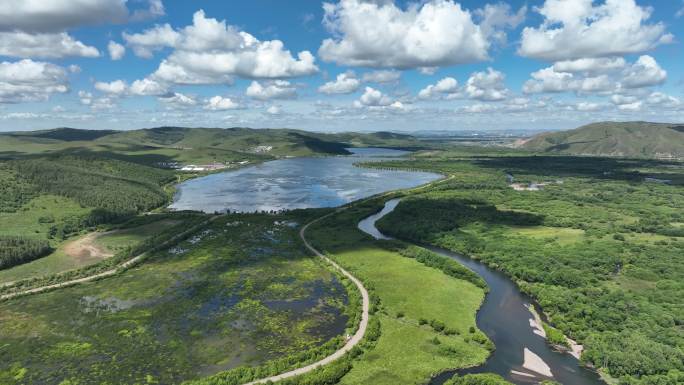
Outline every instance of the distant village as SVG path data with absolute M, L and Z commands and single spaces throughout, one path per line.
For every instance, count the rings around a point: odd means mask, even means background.
M 188 172 L 203 172 L 214 171 L 233 167 L 242 166 L 250 163 L 250 160 L 241 160 L 243 161 L 231 162 L 215 162 L 207 164 L 198 165 L 190 164 L 185 165 L 178 162 L 158 162 L 156 165 L 159 167 L 178 170 Z
M 157 167 L 172 169 L 187 172 L 207 172 L 242 166 L 249 164 L 250 160 L 240 160 L 242 161 L 230 162 L 214 162 L 207 164 L 202 164 L 198 165 L 192 164 L 182 164 L 179 162 L 156 162 Z M 259 145 L 243 151 L 255 154 L 263 154 L 271 152 L 274 146 L 266 145 Z M 182 149 L 187 150 L 193 148 L 187 147 L 177 147 L 177 149 Z
M 514 177 L 510 174 L 506 174 L 506 178 L 508 183 L 511 188 L 517 191 L 537 191 L 541 190 L 546 186 L 550 184 L 563 184 L 563 180 L 550 181 L 544 182 L 517 183 L 514 182 Z

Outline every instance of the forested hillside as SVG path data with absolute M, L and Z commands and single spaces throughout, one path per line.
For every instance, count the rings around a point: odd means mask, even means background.
M 87 154 L 122 159 L 153 166 L 169 162 L 194 163 L 252 161 L 261 161 L 287 156 L 340 155 L 349 154 L 346 147 L 364 147 L 373 146 L 403 148 L 425 148 L 426 144 L 411 136 L 383 132 L 366 134 L 361 133 L 327 134 L 288 129 L 213 128 L 158 127 L 146 129 L 126 131 L 83 130 L 67 128 L 29 132 L 0 133 L 0 157 L 14 158 L 30 154 Z
M 681 384 L 684 379 L 684 223 L 684 191 L 681 184 L 684 168 L 680 163 L 561 157 L 487 157 L 463 159 L 442 152 L 437 156 L 393 164 L 400 167 L 436 170 L 450 174 L 452 178 L 431 191 L 404 198 L 395 211 L 381 220 L 378 225 L 384 233 L 417 242 L 435 244 L 481 260 L 514 278 L 522 290 L 536 297 L 554 325 L 586 346 L 582 361 L 604 371 L 624 385 Z M 539 190 L 515 191 L 507 180 L 507 174 L 523 186 L 532 182 L 541 183 Z M 653 176 L 673 181 L 666 184 Z
M 0 219 L 2 223 L 0 230 L 0 269 L 31 261 L 49 253 L 57 243 L 72 234 L 96 225 L 121 220 L 136 214 L 164 205 L 171 197 L 163 190 L 164 185 L 175 180 L 175 175 L 170 171 L 125 161 L 95 156 L 50 155 L 0 161 Z
M 89 157 L 60 156 L 44 158 L 9 161 L 9 166 L 14 169 L 23 180 L 32 184 L 37 191 L 71 198 L 83 206 L 98 208 L 108 212 L 112 217 L 128 215 L 159 206 L 167 200 L 167 195 L 159 186 L 173 180 L 174 176 L 168 171 L 117 160 Z
M 684 125 L 664 123 L 634 122 L 602 122 L 591 124 L 567 131 L 543 133 L 524 142 L 521 147 L 527 150 L 556 153 L 565 153 L 579 155 L 610 156 L 615 157 L 684 159 Z

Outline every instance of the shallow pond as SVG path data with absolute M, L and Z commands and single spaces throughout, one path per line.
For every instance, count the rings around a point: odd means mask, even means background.
M 453 259 L 480 275 L 486 282 L 490 290 L 477 314 L 477 325 L 495 344 L 496 350 L 484 364 L 473 368 L 444 372 L 431 380 L 430 385 L 442 384 L 455 374 L 482 373 L 497 373 L 514 384 L 534 384 L 546 379 L 552 379 L 566 385 L 605 385 L 596 373 L 579 365 L 578 360 L 571 355 L 555 351 L 547 344 L 545 339 L 536 333 L 532 325 L 534 318 L 528 306 L 535 303 L 530 297 L 520 292 L 515 284 L 501 272 L 494 270 L 479 262 L 444 249 L 430 246 L 423 246 L 434 252 Z M 386 202 L 383 210 L 359 222 L 358 228 L 377 239 L 392 239 L 379 231 L 375 226 L 376 221 L 393 211 L 400 199 L 394 199 Z M 548 370 L 552 376 L 540 374 Z
M 382 192 L 418 186 L 440 178 L 438 174 L 423 172 L 371 169 L 354 166 L 360 162 L 377 161 L 404 155 L 409 152 L 404 151 L 376 148 L 352 148 L 353 155 L 345 156 L 296 158 L 276 160 L 232 171 L 223 172 L 189 180 L 177 186 L 177 193 L 170 208 L 177 210 L 197 210 L 207 212 L 223 211 L 227 209 L 232 211 L 247 212 L 322 207 L 334 207 Z
M 344 334 L 349 317 L 344 313 L 347 303 L 346 288 L 318 259 L 308 256 L 299 241 L 297 225 L 304 219 L 294 214 L 276 216 L 256 215 L 224 216 L 212 222 L 208 227 L 176 245 L 153 253 L 144 264 L 111 278 L 0 303 L 0 385 L 36 384 L 55 385 L 68 383 L 89 384 L 177 384 L 243 365 L 254 365 L 309 349 Z

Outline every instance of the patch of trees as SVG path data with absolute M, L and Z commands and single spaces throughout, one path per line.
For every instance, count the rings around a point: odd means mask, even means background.
M 132 246 L 128 246 L 111 257 L 96 263 L 79 269 L 16 281 L 12 285 L 0 286 L 0 293 L 4 294 L 32 289 L 37 287 L 55 284 L 104 272 L 118 267 L 119 272 L 125 271 L 119 266 L 124 262 L 136 256 L 144 255 L 144 259 L 155 256 L 154 252 L 160 251 L 184 240 L 191 236 L 205 226 L 209 217 L 205 216 L 192 213 L 179 213 L 175 212 L 157 216 L 153 219 L 161 220 L 168 219 L 178 220 L 182 223 L 170 227 Z M 140 221 L 132 221 L 128 228 L 135 226 Z
M 542 224 L 542 217 L 528 213 L 498 210 L 494 205 L 479 200 L 467 199 L 456 199 L 449 197 L 437 197 L 427 196 L 421 197 L 422 203 L 400 204 L 392 214 L 396 218 L 400 217 L 406 221 L 393 220 L 391 226 L 388 226 L 389 222 L 386 216 L 377 222 L 381 231 L 388 230 L 400 238 L 418 241 L 437 233 L 452 231 L 472 222 L 482 222 L 498 224 L 526 226 Z M 406 198 L 407 203 L 414 198 Z
M 684 241 L 682 232 L 684 193 L 680 186 L 645 183 L 638 167 L 658 168 L 659 163 L 585 158 L 546 159 L 521 157 L 524 159 L 435 160 L 436 168 L 454 176 L 425 193 L 404 198 L 395 211 L 379 221 L 378 226 L 384 233 L 419 243 L 433 244 L 468 255 L 504 272 L 517 282 L 521 290 L 536 298 L 554 326 L 585 346 L 584 363 L 605 369 L 624 385 L 681 385 L 684 371 L 684 312 Z M 545 186 L 541 191 L 519 192 L 506 186 L 505 175 L 509 171 L 519 181 L 563 181 Z M 401 162 L 404 166 L 430 169 L 430 161 L 419 160 L 415 162 Z M 561 239 L 566 228 L 581 229 L 583 233 L 570 239 Z M 677 180 L 684 176 L 680 168 L 668 167 L 669 179 Z M 544 225 L 539 228 L 530 227 L 528 233 L 517 233 L 516 226 Z M 553 227 L 563 227 L 562 231 L 554 234 Z M 551 335 L 560 342 L 560 335 Z
M 512 385 L 497 374 L 486 374 L 470 374 L 463 376 L 456 376 L 446 382 L 445 385 Z
M 52 249 L 46 240 L 34 239 L 22 237 L 18 237 L 0 236 L 0 270 L 14 266 L 34 260 L 44 256 L 52 252 Z
M 456 261 L 442 256 L 420 247 L 413 246 L 409 246 L 400 250 L 399 249 L 400 254 L 406 257 L 415 259 L 419 262 L 429 267 L 432 267 L 440 270 L 446 274 L 455 278 L 465 280 L 472 283 L 481 288 L 487 289 L 487 286 L 484 280 L 478 275 L 465 267 Z
M 0 212 L 15 212 L 19 209 L 36 195 L 35 187 L 25 180 L 19 177 L 16 171 L 11 168 L 6 162 L 0 162 Z
M 167 171 L 118 160 L 93 157 L 56 156 L 54 157 L 16 160 L 8 163 L 18 177 L 32 185 L 37 191 L 71 198 L 83 206 L 101 209 L 90 217 L 90 221 L 108 221 L 115 217 L 122 217 L 160 206 L 169 198 L 160 186 L 173 179 L 173 175 Z

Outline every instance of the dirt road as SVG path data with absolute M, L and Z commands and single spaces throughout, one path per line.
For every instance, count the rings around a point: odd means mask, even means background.
M 313 247 L 306 239 L 305 233 L 309 226 L 331 215 L 332 213 L 319 218 L 307 224 L 301 229 L 299 234 L 305 246 L 316 255 L 331 265 L 354 283 L 362 296 L 362 317 L 358 328 L 355 334 L 346 342 L 344 346 L 330 355 L 312 364 L 296 369 L 277 375 L 253 381 L 242 385 L 251 385 L 264 384 L 270 382 L 275 382 L 307 373 L 341 358 L 344 354 L 348 352 L 362 340 L 365 334 L 367 328 L 369 316 L 369 296 L 367 291 L 361 282 L 347 271 Z

